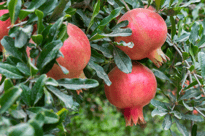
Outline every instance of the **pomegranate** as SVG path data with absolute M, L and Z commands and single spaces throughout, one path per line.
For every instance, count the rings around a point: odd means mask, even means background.
M 66 78 L 76 78 L 83 75 L 82 74 L 83 70 L 89 61 L 91 56 L 91 47 L 88 39 L 84 32 L 81 29 L 74 25 L 70 23 L 67 26 L 67 32 L 69 36 L 70 37 L 66 40 L 65 40 L 63 45 L 60 50 L 63 53 L 64 57 L 65 58 L 61 57 L 57 58 L 58 63 L 63 66 L 69 70 L 69 74 L 67 75 L 64 74 L 61 69 L 57 64 L 54 64 L 53 68 L 46 74 L 50 77 L 52 77 L 57 80 L 57 79 Z
M 11 25 L 11 21 L 10 18 L 5 21 L 1 21 L 0 19 L 0 41 L 4 36 L 8 35 L 9 29 L 6 27 L 9 27 Z M 2 9 L 4 10 L 0 10 L 0 16 L 1 16 L 9 12 L 7 9 Z M 0 42 L 0 50 L 2 53 L 3 49 L 1 48 L 3 48 Z M 5 2 L 1 2 L 0 5 L 1 5 Z
M 145 66 L 137 62 L 136 61 L 133 65 L 132 72 L 128 74 L 125 73 L 116 67 L 109 72 L 108 76 L 112 83 L 111 86 L 104 85 L 105 88 L 104 88 L 106 96 L 110 103 L 117 107 L 124 115 L 125 120 L 126 122 L 126 126 L 131 126 L 134 124 L 145 124 L 144 118 L 143 115 L 143 107 L 149 103 L 151 99 L 155 97 L 157 85 L 156 79 L 152 71 Z
M 161 16 L 155 12 L 152 11 L 148 9 L 139 8 L 135 9 L 134 9 L 127 12 L 119 19 L 118 23 L 122 21 L 126 20 L 130 21 L 127 27 L 131 29 L 132 31 L 132 35 L 127 37 L 116 37 L 115 40 L 116 42 L 125 41 L 126 43 L 131 42 L 135 43 L 133 48 L 122 46 L 115 45 L 122 50 L 133 60 L 139 60 L 144 58 L 148 58 L 158 67 L 162 66 L 163 61 L 166 62 L 169 58 L 162 52 L 161 47 L 164 43 L 166 39 L 167 35 L 167 27 L 165 22 Z

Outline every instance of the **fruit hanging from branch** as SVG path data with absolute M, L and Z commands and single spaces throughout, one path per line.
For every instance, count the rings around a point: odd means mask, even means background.
M 74 25 L 70 23 L 68 23 L 67 28 L 67 32 L 69 36 L 70 37 L 66 40 L 65 40 L 63 45 L 60 50 L 64 56 L 65 57 L 61 57 L 57 58 L 57 62 L 62 66 L 69 70 L 69 74 L 64 74 L 60 67 L 56 64 L 55 63 L 53 67 L 47 74 L 48 76 L 53 78 L 57 80 L 57 79 L 66 78 L 77 78 L 83 74 L 83 70 L 88 63 L 90 59 L 91 55 L 91 47 L 88 39 L 86 35 L 81 29 Z
M 137 62 L 136 61 L 133 65 L 132 72 L 128 74 L 125 73 L 121 71 L 116 67 L 108 74 L 109 78 L 112 82 L 111 86 L 107 86 L 105 83 L 105 92 L 106 96 L 110 103 L 117 107 L 124 115 L 125 120 L 126 122 L 126 126 L 131 126 L 134 124 L 145 124 L 144 118 L 143 115 L 143 107 L 149 103 L 151 99 L 153 99 L 155 95 L 157 87 L 157 84 L 156 79 L 152 71 L 145 66 Z
M 164 43 L 166 39 L 167 35 L 167 26 L 163 18 L 157 13 L 150 10 L 148 9 L 138 8 L 129 11 L 122 16 L 119 20 L 118 23 L 122 21 L 128 20 L 129 22 L 128 26 L 126 26 L 132 30 L 132 35 L 127 37 L 116 37 L 115 40 L 117 42 L 123 41 L 127 43 L 129 42 L 133 42 L 135 47 L 131 48 L 117 45 L 117 47 L 124 51 L 132 60 L 140 60 L 145 58 L 149 58 L 157 67 L 161 67 L 162 63 L 167 61 L 167 58 L 169 61 L 169 58 L 162 52 L 161 47 Z

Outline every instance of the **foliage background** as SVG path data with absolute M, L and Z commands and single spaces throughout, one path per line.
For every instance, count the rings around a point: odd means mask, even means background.
M 0 110 L 1 115 L 0 120 L 0 134 L 5 135 L 65 135 L 116 135 L 120 136 L 127 135 L 157 135 L 179 135 L 188 136 L 189 134 L 200 136 L 205 135 L 204 108 L 205 103 L 203 95 L 203 88 L 205 73 L 205 59 L 204 55 L 205 39 L 205 5 L 204 0 L 157 0 L 153 1 L 129 0 L 125 0 L 126 4 L 121 1 L 115 0 L 74 0 L 76 1 L 56 0 L 44 1 L 33 2 L 34 6 L 29 6 L 29 1 L 11 0 L 6 2 L 10 4 L 10 13 L 1 17 L 1 21 L 6 19 L 10 16 L 14 14 L 13 23 L 18 16 L 21 20 L 28 15 L 30 19 L 24 24 L 22 29 L 17 26 L 10 30 L 10 37 L 5 37 L 1 42 L 8 52 L 1 55 L 0 72 L 3 76 L 1 82 L 1 106 L 6 108 Z M 130 30 L 120 28 L 112 29 L 116 24 L 118 15 L 126 13 L 126 5 L 131 9 L 136 8 L 143 8 L 145 4 L 150 4 L 156 8 L 167 23 L 169 35 L 166 42 L 161 48 L 171 60 L 164 64 L 158 70 L 149 59 L 144 59 L 139 61 L 152 70 L 157 78 L 158 88 L 156 96 L 150 104 L 144 107 L 144 115 L 147 125 L 141 126 L 125 127 L 125 122 L 123 116 L 106 99 L 103 88 L 104 83 L 110 83 L 105 73 L 108 73 L 116 64 L 123 72 L 127 67 L 129 70 L 131 60 L 125 55 L 114 47 L 113 37 L 117 35 L 130 35 Z M 57 81 L 46 77 L 44 73 L 48 71 L 47 67 L 53 64 L 58 55 L 56 51 L 62 46 L 62 42 L 66 39 L 67 35 L 61 32 L 66 29 L 62 23 L 64 21 L 70 22 L 81 28 L 87 35 L 90 40 L 92 48 L 92 55 L 91 60 L 88 65 L 83 71 L 88 79 L 73 81 L 75 80 Z M 35 67 L 29 62 L 29 58 L 23 58 L 26 56 L 18 56 L 19 50 L 25 54 L 26 46 L 33 47 L 33 52 L 30 52 L 34 57 L 41 53 L 38 48 L 44 49 L 49 44 L 57 49 L 56 50 L 42 51 L 45 56 L 54 56 L 49 58 L 48 64 L 43 64 L 46 58 L 40 57 L 39 62 Z M 28 88 L 39 91 L 41 95 L 37 95 L 30 101 L 23 98 L 30 95 L 25 93 Z M 31 36 L 30 25 L 38 24 L 37 35 Z M 74 90 L 81 88 L 91 88 L 84 91 L 84 93 L 78 96 Z M 13 37 L 17 38 L 20 34 L 24 35 L 26 38 L 11 42 Z M 10 70 L 16 77 L 10 75 L 4 70 L 9 67 L 12 67 Z M 57 5 L 62 6 L 64 2 L 68 2 L 63 11 L 59 9 Z M 200 111 L 202 114 L 195 115 L 191 115 L 194 109 Z M 30 37 L 37 43 L 33 45 L 28 44 Z M 27 73 L 19 70 L 28 67 L 31 71 Z M 23 6 L 31 10 L 23 9 L 20 15 L 17 11 Z M 128 60 L 125 67 L 119 66 L 120 62 L 124 62 Z M 125 56 L 121 59 L 112 52 L 116 51 L 118 55 Z M 57 37 L 47 34 L 52 32 L 55 33 Z M 190 84 L 185 84 L 185 80 L 189 80 Z M 41 88 L 32 88 L 40 84 Z M 6 99 L 12 103 L 3 103 Z M 18 43 L 25 41 L 24 46 Z M 15 69 L 11 66 L 17 66 L 18 70 Z M 80 85 L 73 89 L 73 85 Z M 15 47 L 17 50 L 11 52 Z M 22 63 L 18 60 L 24 59 Z M 18 6 L 14 6 L 16 1 Z M 16 7 L 16 11 L 11 11 Z M 7 61 L 3 60 L 6 56 Z M 70 86 L 64 86 L 69 83 Z M 81 87 L 84 82 L 85 86 Z M 125 21 L 123 25 L 127 25 Z M 40 71 L 39 75 L 36 71 Z M 58 97 L 62 95 L 66 97 Z

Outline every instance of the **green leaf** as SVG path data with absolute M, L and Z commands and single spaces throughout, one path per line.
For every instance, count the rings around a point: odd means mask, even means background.
M 45 118 L 44 123 L 46 124 L 50 124 L 57 123 L 59 120 L 59 116 L 55 113 L 48 110 L 45 110 L 44 112 Z
M 62 79 L 57 80 L 59 86 L 66 87 L 64 88 L 74 90 L 87 89 L 97 87 L 99 84 L 97 80 L 92 79 L 88 79 L 74 78 L 72 79 L 66 78 Z
M 6 21 L 10 16 L 9 17 L 9 13 L 7 13 L 5 14 L 1 16 L 0 17 L 1 22 L 2 21 Z
M 129 56 L 123 52 L 123 51 L 116 47 L 115 46 L 113 51 L 114 57 L 114 59 L 115 63 L 120 70 L 127 74 L 132 72 L 132 62 Z
M 121 46 L 126 46 L 130 48 L 133 48 L 134 47 L 134 43 L 133 42 L 129 42 L 127 43 L 123 41 L 118 42 L 120 43 L 116 42 L 112 42 L 116 45 Z
M 193 107 L 191 107 L 188 105 L 183 101 L 182 102 L 185 108 L 189 110 L 189 111 L 193 111 L 194 110 Z
M 43 90 L 44 84 L 45 86 L 45 82 L 47 78 L 48 77 L 44 74 L 40 76 L 32 88 L 31 93 L 31 101 L 32 105 L 34 105 L 40 100 L 43 95 L 44 91 Z
M 189 58 L 189 53 L 185 52 L 183 52 L 182 55 L 184 60 L 185 60 Z
M 34 129 L 30 124 L 26 123 L 23 123 L 16 125 L 10 128 L 9 131 L 9 135 L 7 136 L 33 136 L 35 131 L 34 130 Z
M 49 77 L 48 79 L 47 77 L 45 84 L 47 85 L 58 86 L 58 82 L 54 79 Z
M 62 24 L 59 30 L 58 35 L 57 37 L 59 37 L 57 38 L 63 42 L 67 39 L 68 39 L 69 35 L 68 37 L 67 28 L 68 27 L 64 24 Z
M 12 116 L 17 119 L 23 119 L 27 117 L 27 114 L 21 109 L 19 110 L 12 110 L 11 113 Z
M 200 0 L 190 0 L 183 5 L 180 7 L 186 7 L 193 3 L 200 2 Z
M 195 123 L 192 127 L 191 136 L 197 136 L 197 125 Z
M 36 9 L 35 12 L 36 16 L 38 17 L 37 30 L 38 34 L 41 34 L 42 30 L 43 32 L 44 26 L 42 21 L 44 14 L 42 11 Z
M 43 36 L 40 34 L 36 34 L 38 35 L 32 35 L 31 37 L 34 42 L 38 45 L 43 41 Z
M 63 101 L 64 105 L 65 103 L 66 108 L 72 108 L 74 106 L 73 97 L 66 94 L 65 94 L 58 89 L 52 86 L 47 86 L 48 89 L 57 97 L 62 101 Z
M 28 115 L 29 115 L 30 118 L 36 118 L 36 116 L 40 113 L 42 113 L 42 114 L 42 115 L 46 116 L 43 114 L 44 111 L 47 109 L 40 107 L 31 107 L 33 108 L 29 108 L 26 110 Z M 42 118 L 41 116 L 40 118 Z
M 19 19 L 21 20 L 25 19 L 28 15 L 34 12 L 34 10 L 25 9 L 21 9 L 19 15 Z
M 53 105 L 54 101 L 52 96 L 50 92 L 48 92 L 48 91 L 44 86 L 44 103 L 45 107 L 49 107 Z
M 189 136 L 189 134 L 185 126 L 184 126 L 178 121 L 179 120 L 174 117 L 174 120 L 176 124 L 178 129 L 181 133 L 183 136 Z
M 158 11 L 161 7 L 161 0 L 155 0 L 155 3 Z
M 61 15 L 66 7 L 66 4 L 70 1 L 68 0 L 60 0 L 60 1 L 56 7 L 55 8 L 51 16 L 50 17 L 49 21 L 56 20 L 60 15 L 61 17 Z
M 91 44 L 91 47 L 101 52 L 102 52 L 103 55 L 108 58 L 112 58 L 113 56 L 111 50 L 105 47 L 100 46 L 96 44 Z
M 199 42 L 198 44 L 197 42 L 197 46 L 200 48 L 204 48 L 205 46 L 205 35 L 203 35 L 200 41 Z
M 198 55 L 198 59 L 201 69 L 201 73 L 204 79 L 205 77 L 205 53 L 203 52 L 199 52 Z
M 176 35 L 176 31 L 175 20 L 173 16 L 170 16 L 171 26 L 171 36 L 173 40 L 175 33 Z
M 37 66 L 40 70 L 41 69 L 44 67 L 50 62 L 54 59 L 56 58 L 60 48 L 62 47 L 63 43 L 59 40 L 55 41 L 54 41 L 50 43 L 49 43 L 46 45 L 45 46 L 42 51 L 38 58 L 37 62 Z
M 203 117 L 195 115 L 183 114 L 182 115 L 182 119 L 186 120 L 190 120 L 198 122 L 203 122 L 204 121 Z
M 22 72 L 24 75 L 29 76 L 30 76 L 30 71 L 29 67 L 24 63 L 20 62 L 16 64 L 18 65 L 16 66 L 20 72 Z
M 181 113 L 177 111 L 172 111 L 169 113 L 173 113 L 176 118 L 181 119 L 182 117 Z
M 33 120 L 28 122 L 30 123 L 29 124 L 33 127 L 35 132 L 34 135 L 35 136 L 43 136 L 43 130 L 41 126 L 38 126 L 40 125 L 36 122 L 38 121 Z
M 25 46 L 28 41 L 29 36 L 24 32 L 22 30 L 18 30 L 20 31 L 16 34 L 15 39 L 15 47 L 18 48 L 23 48 L 21 47 Z
M 37 74 L 38 70 L 38 68 L 32 63 L 30 57 L 29 59 L 29 63 L 31 76 L 33 76 Z
M 94 61 L 89 61 L 88 65 L 95 70 L 98 76 L 99 77 L 104 80 L 107 85 L 110 86 L 111 84 L 111 82 L 108 76 L 105 72 L 103 68 L 99 65 L 93 62 Z
M 168 114 L 167 114 L 164 119 L 163 123 L 162 124 L 163 129 L 165 130 L 169 130 L 172 124 L 172 120 L 170 115 Z
M 14 24 L 17 19 L 20 12 L 22 3 L 21 0 L 8 0 L 7 3 L 10 17 L 12 25 L 13 24 Z
M 165 103 L 152 99 L 150 102 L 151 104 L 161 110 L 167 110 L 168 109 L 166 105 L 165 104 Z
M 178 100 L 181 100 L 188 99 L 197 97 L 202 94 L 201 93 L 199 90 L 193 89 L 189 89 L 191 90 L 186 91 L 184 95 Z
M 98 63 L 103 63 L 104 61 L 104 56 L 96 51 L 96 50 L 91 49 L 91 56 L 90 60 Z
M 14 87 L 10 89 L 5 92 L 4 93 L 0 98 L 0 108 L 1 106 L 0 110 L 0 114 L 2 114 L 6 111 L 7 111 L 10 106 L 14 103 L 21 94 L 22 93 L 22 89 L 15 87 Z
M 168 112 L 165 110 L 161 110 L 156 108 L 156 109 L 153 110 L 151 114 L 152 117 L 157 116 L 155 115 L 163 116 L 167 114 Z
M 110 13 L 110 15 L 104 18 L 100 23 L 98 27 L 106 26 L 107 24 L 118 16 L 120 15 L 121 11 L 124 7 L 119 7 L 115 9 Z
M 57 39 L 58 32 L 61 27 L 61 26 L 63 22 L 64 17 L 62 17 L 58 19 L 55 23 L 56 24 L 53 24 L 49 31 L 49 40 L 52 40 L 50 41 L 55 40 Z
M 36 117 L 35 115 L 33 119 L 32 117 L 32 120 L 36 121 L 41 128 L 44 124 L 45 118 L 45 116 L 43 112 L 38 112 L 40 113 L 36 114 Z
M 6 92 L 7 91 L 14 86 L 12 81 L 10 80 L 12 79 L 6 78 L 4 81 L 4 91 Z
M 16 79 L 20 79 L 24 78 L 17 68 L 14 66 L 9 64 L 3 63 L 0 62 L 0 74 L 2 74 L 6 76 L 8 78 Z
M 21 98 L 23 102 L 29 106 L 31 106 L 32 105 L 31 100 L 31 93 L 32 95 L 31 89 L 27 86 L 23 84 L 20 85 L 20 86 L 23 91 L 21 95 Z
M 87 34 L 90 28 L 93 24 L 94 22 L 94 18 L 96 17 L 100 10 L 100 0 L 98 0 L 96 4 L 94 6 L 93 10 L 93 14 L 91 18 L 91 20 L 87 29 L 87 33 L 86 31 Z
M 193 44 L 195 44 L 198 38 L 199 34 L 199 27 L 195 22 L 194 24 L 191 28 L 191 33 L 189 37 L 190 42 Z
M 46 1 L 47 0 L 32 0 L 32 1 L 27 9 L 34 10 L 38 8 L 43 5 Z
M 20 60 L 23 61 L 22 58 L 22 52 L 16 48 L 15 47 L 14 43 L 14 39 L 10 38 L 12 37 L 5 36 L 4 37 L 1 41 L 1 43 L 7 52 Z
M 155 74 L 155 76 L 162 80 L 166 80 L 173 84 L 173 82 L 162 72 L 156 69 L 152 69 L 154 74 Z

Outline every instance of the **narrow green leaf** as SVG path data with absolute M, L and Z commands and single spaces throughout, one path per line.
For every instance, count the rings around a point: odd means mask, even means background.
M 115 47 L 114 48 L 113 52 L 114 56 L 114 59 L 115 63 L 120 70 L 127 74 L 132 72 L 132 63 L 130 57 L 121 50 L 119 48 Z
M 95 44 L 91 44 L 91 47 L 103 53 L 104 56 L 108 58 L 112 58 L 113 56 L 113 55 L 110 49 L 105 47 L 103 47 L 99 45 Z
M 195 44 L 198 38 L 199 34 L 199 27 L 195 22 L 194 24 L 191 28 L 191 33 L 189 37 L 190 42 L 193 44 Z
M 12 110 L 11 113 L 12 116 L 17 119 L 23 119 L 28 115 L 21 109 L 19 110 Z
M 183 114 L 182 115 L 182 119 L 186 120 L 190 120 L 198 122 L 203 122 L 204 121 L 203 117 L 195 115 Z
M 197 136 L 197 125 L 195 123 L 192 127 L 191 136 Z
M 18 65 L 16 66 L 20 72 L 22 72 L 24 75 L 29 76 L 30 76 L 30 71 L 29 67 L 24 63 L 20 62 L 16 64 Z
M 176 35 L 176 29 L 175 20 L 173 16 L 170 16 L 171 26 L 172 24 L 171 29 L 171 37 L 173 40 L 175 33 Z
M 9 64 L 3 63 L 0 62 L 0 74 L 2 74 L 6 76 L 7 78 L 16 79 L 20 79 L 25 78 L 23 76 L 15 66 Z
M 96 4 L 94 6 L 93 10 L 93 14 L 90 21 L 89 25 L 87 29 L 87 33 L 86 31 L 87 34 L 90 28 L 93 24 L 94 22 L 94 18 L 96 17 L 100 10 L 100 0 L 98 0 Z
M 189 99 L 192 98 L 197 97 L 202 94 L 201 93 L 199 90 L 193 89 L 191 89 L 185 92 L 185 93 L 179 100 Z
M 76 90 L 83 89 L 87 89 L 97 87 L 99 84 L 97 80 L 92 79 L 88 79 L 74 78 L 72 79 L 66 78 L 62 79 L 57 80 L 59 86 L 65 87 L 67 89 Z
M 38 35 L 32 35 L 31 37 L 34 42 L 38 45 L 43 41 L 43 36 L 40 34 L 36 34 Z
M 201 69 L 202 74 L 201 72 L 202 75 L 204 79 L 205 77 L 205 53 L 203 52 L 199 52 L 198 55 L 198 59 Z
M 67 109 L 68 108 L 72 108 L 73 106 L 74 101 L 73 103 L 73 97 L 66 94 L 65 94 L 58 89 L 52 86 L 47 86 L 47 87 L 49 90 L 50 91 L 57 97 L 62 101 L 63 101 Z
M 34 10 L 38 8 L 46 2 L 46 0 L 32 0 L 28 8 L 26 9 Z
M 41 34 L 42 30 L 43 32 L 44 26 L 42 20 L 44 16 L 44 13 L 41 11 L 36 9 L 35 12 L 36 16 L 38 17 L 37 30 L 38 34 Z
M 42 127 L 40 127 L 38 123 L 36 122 L 38 121 L 31 120 L 33 121 L 29 121 L 29 124 L 33 127 L 35 132 L 34 131 L 34 136 L 43 136 L 43 131 Z
M 37 66 L 40 70 L 41 69 L 54 59 L 56 58 L 60 48 L 61 48 L 63 44 L 59 39 L 58 41 L 54 41 L 50 43 L 49 43 L 46 45 L 45 46 L 42 51 L 38 58 L 37 62 Z
M 21 98 L 23 102 L 29 106 L 31 106 L 32 105 L 31 100 L 31 93 L 32 93 L 30 88 L 27 86 L 23 84 L 20 85 L 20 86 L 23 91 L 21 95 Z
M 10 106 L 14 103 L 21 94 L 22 93 L 22 89 L 15 87 L 14 87 L 10 89 L 5 92 L 0 98 L 0 108 L 1 106 L 0 110 L 0 114 L 2 114 L 6 111 L 7 111 Z
M 189 134 L 185 126 L 184 126 L 178 121 L 179 120 L 174 117 L 174 120 L 176 124 L 178 129 L 181 133 L 183 136 L 189 136 Z
M 9 131 L 9 135 L 7 136 L 34 136 L 35 131 L 34 130 L 34 129 L 30 124 L 26 123 L 23 123 L 16 125 L 10 128 Z
M 156 108 L 157 109 L 154 109 L 151 113 L 152 118 L 153 117 L 157 115 L 162 116 L 166 115 L 167 113 L 167 111 L 165 110 L 160 110 Z
M 103 68 L 99 65 L 95 63 L 92 61 L 91 60 L 88 64 L 90 67 L 94 69 L 99 77 L 104 80 L 107 85 L 110 86 L 111 84 L 111 82 L 108 76 L 105 72 Z
M 44 123 L 46 124 L 50 124 L 57 123 L 59 120 L 59 116 L 55 113 L 48 110 L 45 110 L 44 112 L 45 118 Z
M 185 60 L 189 58 L 189 53 L 185 52 L 183 52 L 182 55 L 184 60 Z
M 6 78 L 4 81 L 4 91 L 6 92 L 7 91 L 14 86 L 12 81 L 10 80 L 12 79 Z
M 21 7 L 22 3 L 21 0 L 8 0 L 7 3 L 10 17 L 12 25 L 13 24 L 14 24 L 17 19 L 20 12 Z
M 28 41 L 29 36 L 24 32 L 22 30 L 18 30 L 20 31 L 16 34 L 15 39 L 15 47 L 18 48 L 23 48 L 21 47 L 25 46 Z
M 167 114 L 164 119 L 163 123 L 162 124 L 163 129 L 165 130 L 169 130 L 172 124 L 172 120 L 170 115 L 168 114 Z
M 32 105 L 34 105 L 40 100 L 43 95 L 44 91 L 43 92 L 43 87 L 44 87 L 47 76 L 44 74 L 40 76 L 34 85 L 31 92 L 31 99 Z

